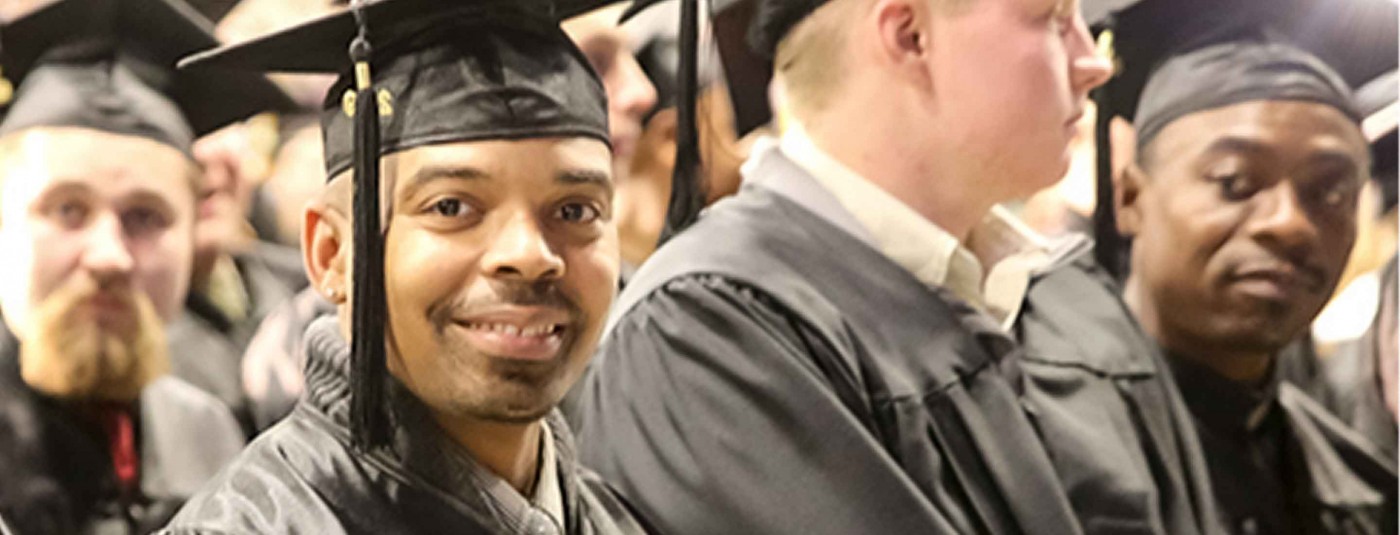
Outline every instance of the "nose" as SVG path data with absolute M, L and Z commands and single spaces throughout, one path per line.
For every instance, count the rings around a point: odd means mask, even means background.
M 654 87 L 632 55 L 624 52 L 619 52 L 620 59 L 617 63 L 619 82 L 617 86 L 616 95 L 610 95 L 614 102 L 616 107 L 630 117 L 638 119 L 642 117 L 655 106 L 658 97 Z
M 1253 213 L 1249 229 L 1250 234 L 1259 242 L 1287 259 L 1297 262 L 1306 259 L 1317 246 L 1321 237 L 1319 230 L 1305 206 L 1298 190 L 1293 186 L 1291 181 L 1283 180 L 1266 193 L 1257 194 L 1256 199 L 1259 204 Z
M 543 234 L 535 218 L 522 211 L 505 222 L 488 245 L 482 260 L 482 270 L 487 277 L 525 282 L 561 278 L 565 273 L 564 261 L 553 249 Z
M 1086 94 L 1091 90 L 1105 83 L 1111 78 L 1113 69 L 1111 61 L 1097 50 L 1081 14 L 1075 14 L 1072 30 L 1069 37 L 1068 49 L 1070 60 L 1070 69 L 1071 83 L 1076 94 Z
M 85 238 L 85 246 L 81 261 L 83 268 L 89 272 L 99 284 L 104 286 L 128 278 L 135 264 L 119 218 L 115 214 L 107 213 L 98 216 L 88 228 Z

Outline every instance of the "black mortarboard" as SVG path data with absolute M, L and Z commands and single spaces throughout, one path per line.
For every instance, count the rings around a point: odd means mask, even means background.
M 1397 66 L 1397 6 L 1392 0 L 1354 0 L 1343 2 L 1315 0 L 1086 0 L 1083 8 L 1103 48 L 1111 48 L 1116 68 L 1115 76 L 1093 95 L 1098 106 L 1097 203 L 1094 220 L 1097 259 L 1111 272 L 1119 276 L 1124 272 L 1126 243 L 1116 230 L 1108 146 L 1110 120 L 1117 115 L 1141 124 L 1138 116 L 1145 85 L 1167 60 L 1194 51 L 1230 42 L 1270 40 L 1281 41 L 1317 58 L 1344 81 L 1344 86 L 1357 87 Z M 1212 79 L 1218 87 L 1190 83 L 1203 79 L 1186 73 L 1177 73 L 1178 80 L 1162 84 L 1182 86 L 1178 94 L 1198 90 L 1220 97 L 1219 90 L 1237 83 L 1249 83 L 1264 88 L 1270 82 L 1263 69 L 1256 69 L 1254 79 Z M 1224 76 L 1226 64 L 1218 64 L 1213 76 Z M 1208 95 L 1188 104 L 1197 106 L 1211 99 Z M 1293 67 L 1308 70 L 1297 61 L 1286 62 Z M 1157 107 L 1158 118 L 1168 116 Z M 1228 54 L 1229 47 L 1215 49 Z M 1268 98 L 1264 90 L 1258 98 Z
M 181 0 L 61 0 L 30 13 L 0 28 L 0 58 L 6 78 L 19 84 L 0 124 L 0 135 L 35 126 L 74 126 L 153 139 L 189 153 L 194 138 L 262 111 L 288 109 L 293 105 L 286 96 L 263 76 L 253 73 L 177 73 L 175 63 L 182 55 L 219 44 L 210 31 L 210 25 Z
M 380 223 L 379 156 L 419 146 L 473 140 L 565 136 L 583 136 L 609 142 L 605 89 L 583 55 L 557 25 L 559 21 L 606 4 L 608 0 L 373 0 L 353 3 L 347 10 L 248 42 L 196 55 L 181 64 L 191 69 L 226 68 L 289 72 L 332 72 L 340 76 L 325 100 L 321 117 L 328 177 L 354 168 L 354 277 L 352 293 L 351 426 L 357 446 L 370 448 L 384 444 L 388 437 L 388 413 L 384 403 L 386 306 L 383 279 L 383 230 Z

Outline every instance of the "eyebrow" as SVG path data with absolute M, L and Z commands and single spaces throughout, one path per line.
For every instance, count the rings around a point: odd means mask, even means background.
M 140 189 L 128 193 L 122 196 L 121 202 L 128 205 L 139 204 L 147 204 L 154 205 L 161 210 L 169 212 L 175 210 L 175 205 L 168 200 L 162 193 L 156 190 L 146 189 Z
M 411 198 L 421 189 L 437 181 L 448 180 L 482 181 L 490 178 L 489 174 L 479 169 L 468 166 L 427 166 L 415 172 L 404 185 L 402 198 Z M 614 193 L 614 182 L 608 173 L 591 169 L 570 169 L 558 173 L 555 180 L 557 184 L 593 186 L 604 189 L 609 196 Z
M 557 183 L 568 185 L 589 185 L 599 187 L 605 190 L 608 195 L 612 195 L 614 190 L 614 184 L 612 179 L 608 173 L 590 169 L 573 169 L 563 171 L 557 175 L 556 180 Z
M 488 179 L 489 175 L 479 169 L 467 166 L 428 166 L 420 169 L 411 176 L 405 184 L 403 188 L 402 198 L 411 198 L 421 189 L 434 182 L 445 180 L 457 180 L 478 181 Z
M 1247 137 L 1227 136 L 1212 142 L 1206 149 L 1205 154 L 1222 153 L 1244 153 L 1261 157 L 1272 157 L 1276 155 L 1276 151 L 1267 144 Z M 1360 168 L 1351 154 L 1342 149 L 1324 147 L 1310 150 L 1302 156 L 1302 161 L 1310 165 L 1318 164 L 1344 166 L 1355 170 Z

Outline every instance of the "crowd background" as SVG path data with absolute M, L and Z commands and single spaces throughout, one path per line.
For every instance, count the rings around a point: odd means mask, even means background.
M 195 229 L 194 258 L 184 310 L 170 325 L 171 373 L 219 399 L 232 412 L 246 439 L 252 440 L 289 413 L 304 390 L 303 363 L 305 327 L 335 309 L 309 286 L 302 264 L 303 208 L 318 195 L 326 182 L 318 121 L 324 96 L 334 76 L 278 73 L 271 78 L 293 101 L 297 109 L 260 114 L 197 140 L 192 151 L 204 174 Z M 624 6 L 618 4 L 564 22 L 563 28 L 588 58 L 607 91 L 616 189 L 615 221 L 619 231 L 623 286 L 656 249 L 670 203 L 677 134 L 677 13 L 673 4 L 616 25 Z M 1397 87 L 1393 72 L 1369 89 L 1378 95 L 1365 124 L 1376 165 L 1359 202 L 1357 241 L 1334 295 L 1287 359 L 1292 379 L 1341 413 L 1347 410 L 1347 383 L 1380 383 L 1391 419 L 1397 418 L 1396 291 L 1397 214 L 1396 154 Z M 737 132 L 730 84 L 711 36 L 702 31 L 699 71 L 698 127 L 707 205 L 736 192 L 742 184 L 740 167 L 753 149 L 774 143 L 784 129 L 785 108 L 780 87 L 762 92 L 773 97 L 777 120 L 752 131 Z M 1098 152 L 1112 145 L 1114 169 L 1130 160 L 1127 122 L 1118 117 L 1109 124 L 1110 144 L 1095 137 L 1096 109 L 1091 105 L 1078 123 L 1068 170 L 1058 183 L 1027 198 L 1001 207 L 1048 240 L 1076 234 L 1093 234 Z M 221 42 L 236 42 L 283 29 L 344 8 L 330 0 L 191 0 L 191 5 L 211 21 Z M 45 5 L 45 0 L 0 0 L 0 22 L 13 20 Z M 1357 367 L 1374 353 L 1377 365 L 1372 373 L 1359 373 Z

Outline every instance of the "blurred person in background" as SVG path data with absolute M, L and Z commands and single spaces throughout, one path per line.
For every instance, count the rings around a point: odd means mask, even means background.
M 0 249 L 6 252 L 0 297 L 0 479 L 0 512 L 19 534 L 146 533 L 162 526 L 183 502 L 242 448 L 244 436 L 227 408 L 215 398 L 166 374 L 172 363 L 166 325 L 180 314 L 192 269 L 197 197 L 203 180 L 192 153 L 195 136 L 268 108 L 285 106 L 285 97 L 259 76 L 185 76 L 172 72 L 178 55 L 217 43 L 186 5 L 164 0 L 63 0 L 17 19 L 2 28 L 4 73 L 19 87 L 0 124 Z M 207 88 L 174 94 L 172 87 Z
M 636 150 L 643 128 L 642 120 L 657 102 L 657 92 L 632 54 L 632 43 L 630 35 L 618 27 L 618 19 L 627 4 L 619 2 L 564 21 L 561 27 L 584 54 L 602 81 L 608 96 L 608 116 L 614 162 L 614 175 L 624 182 L 632 157 Z
M 676 148 L 677 109 L 678 1 L 672 0 L 648 9 L 627 21 L 621 28 L 631 36 L 634 56 L 657 90 L 658 97 L 654 106 L 646 115 L 637 148 L 631 159 L 628 171 L 618 185 L 617 218 L 623 263 L 622 278 L 623 284 L 656 248 L 665 223 L 667 207 L 671 197 Z M 701 160 L 705 164 L 700 177 L 704 182 L 705 206 L 737 192 L 741 179 L 739 168 L 747 156 L 751 142 L 737 139 L 729 92 L 723 80 L 718 56 L 709 33 L 705 32 L 697 82 L 700 93 L 697 110 Z
M 319 145 L 313 121 L 302 120 L 293 114 L 264 114 L 247 122 L 226 127 L 195 142 L 194 154 L 205 170 L 205 190 L 201 192 L 193 277 L 185 315 L 172 329 L 172 342 L 176 349 L 175 374 L 214 394 L 231 407 L 249 434 L 260 428 L 256 398 L 261 392 L 250 392 L 244 382 L 243 359 L 261 323 L 307 286 L 297 245 L 278 243 L 276 237 L 297 232 L 299 225 L 282 228 L 289 212 L 299 213 L 309 199 L 306 190 L 316 191 L 324 175 L 318 166 Z M 222 41 L 239 40 L 277 30 L 336 9 L 331 3 L 318 0 L 249 0 L 236 4 L 214 29 Z M 324 75 L 278 75 L 272 78 L 303 108 L 316 107 L 330 80 Z M 261 230 L 254 227 L 255 207 L 263 217 Z

